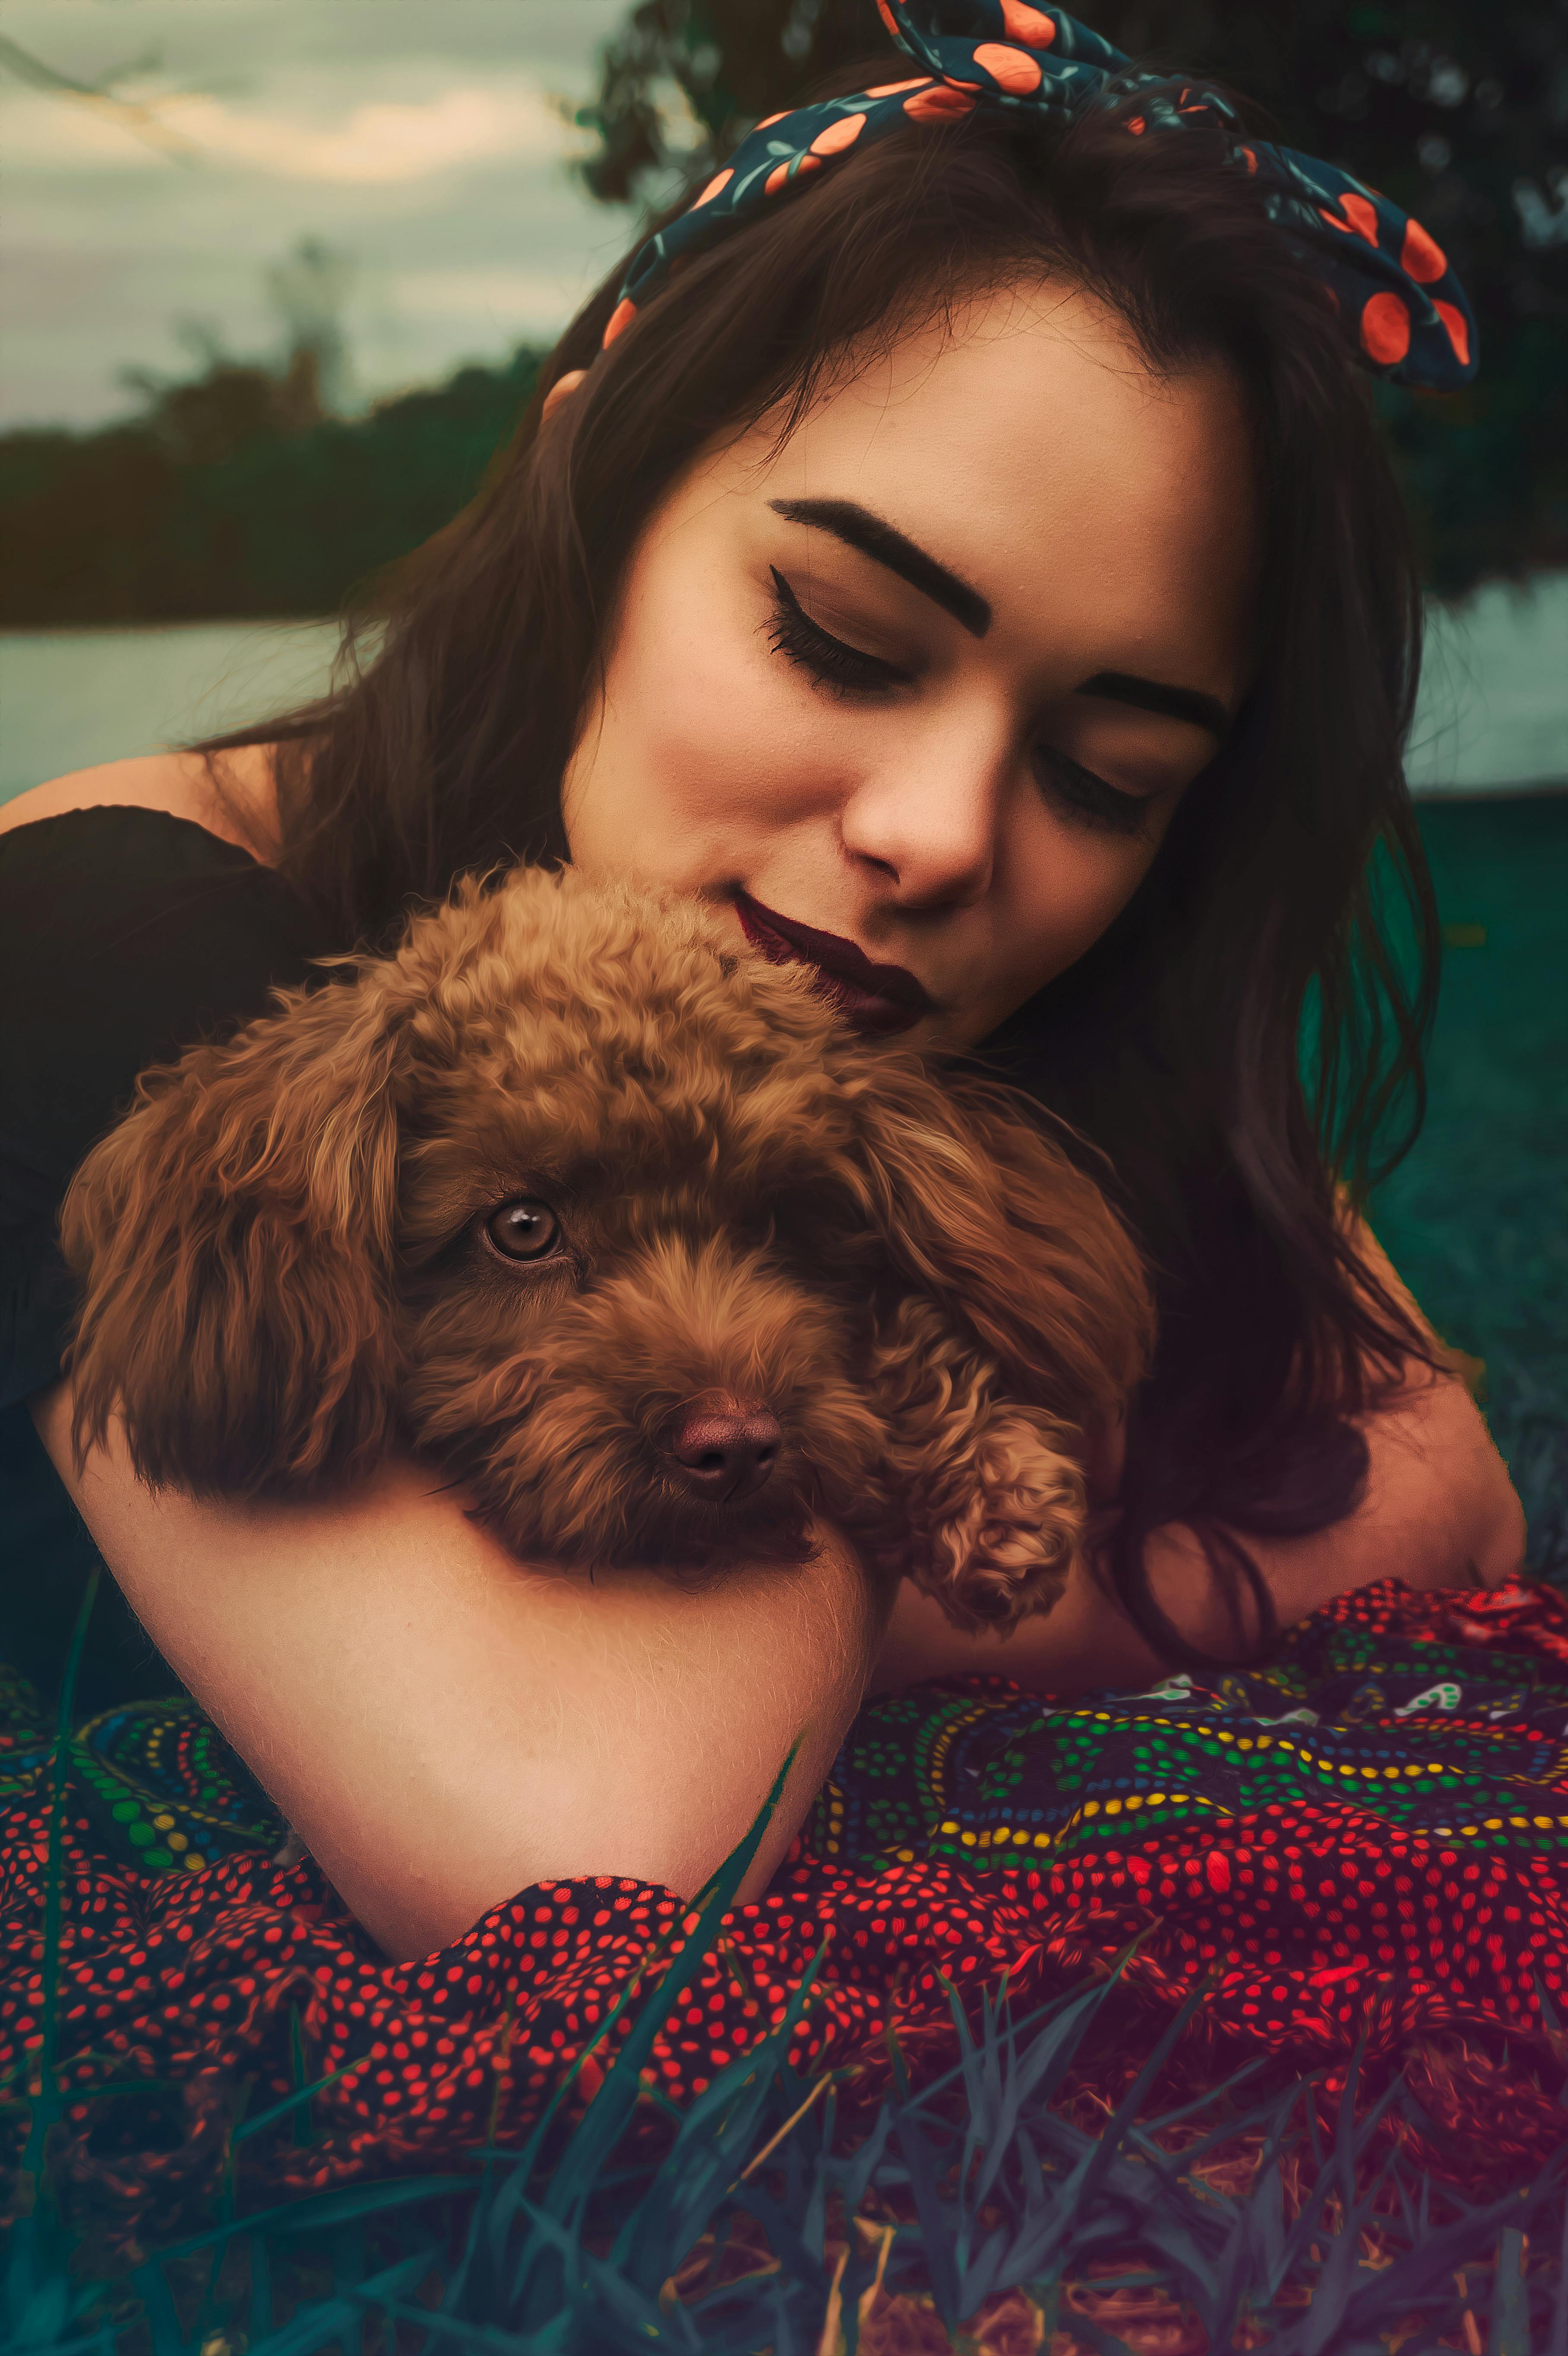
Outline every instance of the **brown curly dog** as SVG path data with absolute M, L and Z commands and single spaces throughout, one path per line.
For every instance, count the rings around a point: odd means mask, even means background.
M 143 1079 L 135 1108 L 80 1166 L 63 1210 L 64 1249 L 82 1288 L 70 1355 L 79 1451 L 120 1411 L 139 1475 L 205 1495 L 288 1496 L 349 1482 L 403 1447 L 462 1483 L 473 1509 L 518 1556 L 573 1567 L 648 1564 L 707 1577 L 731 1562 L 803 1559 L 817 1514 L 842 1527 L 877 1575 L 909 1574 L 963 1626 L 1006 1626 L 1060 1594 L 1084 1516 L 1083 1426 L 1116 1413 L 1146 1363 L 1152 1315 L 1138 1256 L 1093 1183 L 991 1086 L 931 1077 L 912 1051 L 857 1040 L 812 992 L 805 972 L 738 953 L 713 915 L 525 869 L 414 920 L 395 956 L 344 959 L 348 978 L 280 996 L 279 1012 Z

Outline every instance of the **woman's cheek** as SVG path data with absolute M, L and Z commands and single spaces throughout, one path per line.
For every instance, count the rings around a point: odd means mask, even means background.
M 846 787 L 844 749 L 827 728 L 773 684 L 738 673 L 712 680 L 710 694 L 679 696 L 662 712 L 643 712 L 640 723 L 641 754 L 657 805 L 694 835 L 721 840 L 740 852 L 761 833 L 771 833 L 824 805 L 842 800 Z
M 677 600 L 631 607 L 607 673 L 603 712 L 585 733 L 562 799 L 574 862 L 601 876 L 634 874 L 672 885 L 701 887 L 750 866 L 757 846 L 802 816 L 842 798 L 845 788 L 844 744 L 826 699 L 809 697 L 750 623 L 729 607 L 705 614 L 699 600 L 675 628 L 667 621 Z
M 1134 894 L 1152 862 L 1157 845 L 1146 839 L 1134 841 L 1075 825 L 1040 803 L 1021 833 L 1011 864 L 1017 883 L 1002 926 L 1011 952 L 1000 958 L 992 988 L 984 991 L 965 1027 L 974 1040 L 983 1036 L 1086 954 L 1106 931 Z
M 796 669 L 771 648 L 758 611 L 747 596 L 707 596 L 700 586 L 673 585 L 658 610 L 672 618 L 661 646 L 656 628 L 639 637 L 625 717 L 661 796 L 690 820 L 782 814 L 785 806 L 810 807 L 826 793 L 843 794 L 846 745 L 845 712 L 830 697 L 814 691 Z
M 1045 810 L 1046 841 L 1036 847 L 1029 867 L 1035 884 L 1034 914 L 1045 952 L 1053 961 L 1042 980 L 1050 980 L 1087 951 L 1115 920 L 1136 892 L 1153 859 L 1153 845 L 1141 839 L 1130 839 Z

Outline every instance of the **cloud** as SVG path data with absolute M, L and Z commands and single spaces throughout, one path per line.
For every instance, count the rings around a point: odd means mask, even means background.
M 159 53 L 158 68 L 117 87 L 168 115 L 195 150 L 182 162 L 144 143 L 123 121 L 0 76 L 0 154 L 3 157 L 0 420 L 91 422 L 124 412 L 123 366 L 187 374 L 194 364 L 174 326 L 194 319 L 239 354 L 275 351 L 281 330 L 267 298 L 267 272 L 304 235 L 319 236 L 356 267 L 346 316 L 356 398 L 376 398 L 555 333 L 609 266 L 635 227 L 629 212 L 599 207 L 564 166 L 580 136 L 555 115 L 548 92 L 586 99 L 597 83 L 596 49 L 622 20 L 630 0 L 2 0 L 0 30 L 64 73 L 92 82 L 136 51 Z
M 381 185 L 415 180 L 494 158 L 555 155 L 567 153 L 572 135 L 535 85 L 515 81 L 510 87 L 456 85 L 421 102 L 382 101 L 361 103 L 338 123 L 324 127 L 277 114 L 241 112 L 213 97 L 191 96 L 169 101 L 162 112 L 170 127 L 214 155 L 286 179 L 353 185 Z
M 279 111 L 251 111 L 206 93 L 172 94 L 147 101 L 149 112 L 178 148 L 203 164 L 238 166 L 283 180 L 342 187 L 375 187 L 411 182 L 501 159 L 543 161 L 570 154 L 578 135 L 559 116 L 537 84 L 517 77 L 483 85 L 457 82 L 420 100 L 366 100 L 335 121 Z M 83 167 L 167 163 L 148 140 L 110 112 L 20 91 L 1 105 L 11 166 Z

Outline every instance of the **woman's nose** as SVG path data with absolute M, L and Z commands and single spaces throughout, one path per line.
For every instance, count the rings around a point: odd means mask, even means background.
M 841 811 L 840 834 L 847 853 L 873 865 L 896 884 L 899 905 L 914 909 L 972 905 L 985 896 L 994 873 L 1003 792 L 1000 758 L 986 758 L 985 748 L 971 736 L 968 742 L 930 748 L 919 761 L 894 762 L 857 787 Z

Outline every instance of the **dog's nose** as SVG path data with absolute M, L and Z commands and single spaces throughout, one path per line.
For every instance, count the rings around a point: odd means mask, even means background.
M 688 1409 L 677 1423 L 670 1449 L 692 1493 L 715 1503 L 735 1503 L 752 1496 L 766 1483 L 780 1453 L 784 1437 L 776 1418 L 764 1408 L 699 1405 Z

